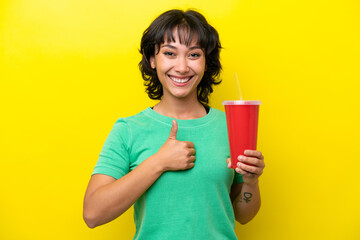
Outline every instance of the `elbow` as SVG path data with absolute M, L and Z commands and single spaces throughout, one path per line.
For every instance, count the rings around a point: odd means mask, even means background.
M 89 211 L 84 209 L 83 214 L 83 218 L 87 226 L 92 229 L 98 226 L 99 225 L 97 219 L 95 215 Z
M 86 225 L 91 229 L 95 228 L 97 225 L 85 220 Z
M 241 225 L 245 225 L 246 224 L 249 222 L 250 222 L 251 219 L 236 219 Z
M 95 228 L 96 226 L 96 225 L 90 222 L 85 220 L 86 225 L 91 229 Z
M 83 216 L 83 218 L 87 226 L 92 229 L 96 227 L 97 226 L 95 222 L 96 221 L 94 221 L 90 218 L 86 216 Z
M 251 219 L 249 219 L 242 217 L 238 216 L 235 216 L 235 220 L 242 225 L 244 225 L 248 223 Z
M 84 208 L 83 214 L 83 218 L 87 226 L 92 229 L 98 226 L 102 225 L 111 221 L 115 219 L 115 217 L 110 217 L 105 215 L 100 212 L 102 211 L 94 210 L 87 210 Z
M 248 223 L 256 216 L 259 209 L 257 208 L 256 210 L 251 212 L 247 212 L 247 214 L 238 214 L 240 213 L 236 214 L 235 213 L 235 218 L 237 222 L 238 222 L 242 225 L 244 225 Z

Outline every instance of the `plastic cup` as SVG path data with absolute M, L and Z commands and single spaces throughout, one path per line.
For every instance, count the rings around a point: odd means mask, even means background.
M 223 104 L 225 107 L 228 135 L 230 148 L 231 162 L 231 166 L 234 170 L 237 167 L 238 159 L 237 159 L 239 155 L 244 155 L 245 149 L 256 150 L 258 126 L 259 106 L 262 103 L 259 101 L 245 101 L 239 100 L 237 101 L 224 101 Z

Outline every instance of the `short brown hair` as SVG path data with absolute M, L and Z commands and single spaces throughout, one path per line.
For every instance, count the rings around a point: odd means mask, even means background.
M 180 43 L 188 45 L 191 43 L 194 35 L 198 37 L 198 43 L 201 48 L 204 49 L 206 65 L 206 69 L 203 77 L 197 88 L 198 101 L 207 106 L 209 101 L 208 97 L 213 92 L 212 85 L 217 85 L 222 81 L 218 78 L 221 71 L 221 64 L 219 58 L 221 46 L 218 33 L 206 20 L 204 16 L 198 12 L 193 10 L 184 11 L 175 9 L 167 11 L 156 18 L 144 32 L 141 41 L 140 52 L 142 55 L 142 59 L 139 65 L 142 76 L 145 81 L 146 91 L 148 95 L 151 99 L 161 99 L 163 95 L 163 90 L 155 69 L 152 68 L 150 62 L 150 57 L 154 56 L 156 47 L 159 49 L 160 44 L 164 43 L 165 35 L 168 42 L 174 42 L 173 30 L 177 28 Z M 182 37 L 181 33 L 186 33 Z

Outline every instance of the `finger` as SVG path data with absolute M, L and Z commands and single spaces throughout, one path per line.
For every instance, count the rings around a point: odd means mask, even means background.
M 243 170 L 238 167 L 234 169 L 236 170 L 235 171 L 240 174 L 243 175 L 245 175 L 252 174 L 248 172 Z
M 188 151 L 188 156 L 190 156 L 195 155 L 196 151 L 194 148 L 190 148 Z
M 244 153 L 246 156 L 255 157 L 256 157 L 263 160 L 265 158 L 263 157 L 261 152 L 256 150 L 245 150 Z
M 243 163 L 256 166 L 260 167 L 264 167 L 264 161 L 258 158 L 252 157 L 247 157 L 242 155 L 241 154 L 238 158 L 239 161 Z
M 190 148 L 194 148 L 195 147 L 193 142 L 187 141 L 183 141 L 186 145 L 186 147 Z
M 172 123 L 172 125 L 169 136 L 169 139 L 173 139 L 176 140 L 177 133 L 178 127 L 176 120 L 173 120 Z
M 193 162 L 189 163 L 187 170 L 188 169 L 189 169 L 193 168 L 195 164 Z
M 262 168 L 256 167 L 257 166 L 252 166 L 242 163 L 239 162 L 237 165 L 238 169 L 239 167 L 240 169 L 250 173 L 255 173 L 253 174 L 261 175 L 262 171 Z
M 227 164 L 227 167 L 230 168 L 231 168 L 231 158 L 227 158 L 226 160 Z

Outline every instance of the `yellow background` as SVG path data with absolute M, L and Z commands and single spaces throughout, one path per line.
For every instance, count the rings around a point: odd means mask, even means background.
M 6 0 L 0 2 L 0 101 L 1 107 L 0 130 L 0 170 L 0 240 L 73 239 L 131 239 L 134 233 L 132 210 L 109 224 L 93 229 L 88 229 L 82 219 L 82 201 L 87 184 L 101 148 L 116 119 L 134 114 L 155 103 L 146 96 L 137 64 L 140 60 L 138 49 L 142 33 L 152 20 L 162 12 L 171 8 L 194 8 L 202 12 L 219 32 L 222 43 L 223 83 L 215 89 L 210 105 L 223 110 L 222 101 L 238 98 L 233 73 L 239 73 L 244 99 L 262 100 L 260 117 L 258 147 L 264 154 L 267 165 L 261 178 L 262 208 L 254 220 L 244 226 L 236 225 L 238 239 L 360 239 L 359 135 L 360 29 L 360 3 L 356 0 L 304 0 L 300 1 L 278 0 L 167 1 L 163 0 L 120 1 L 70 0 Z

